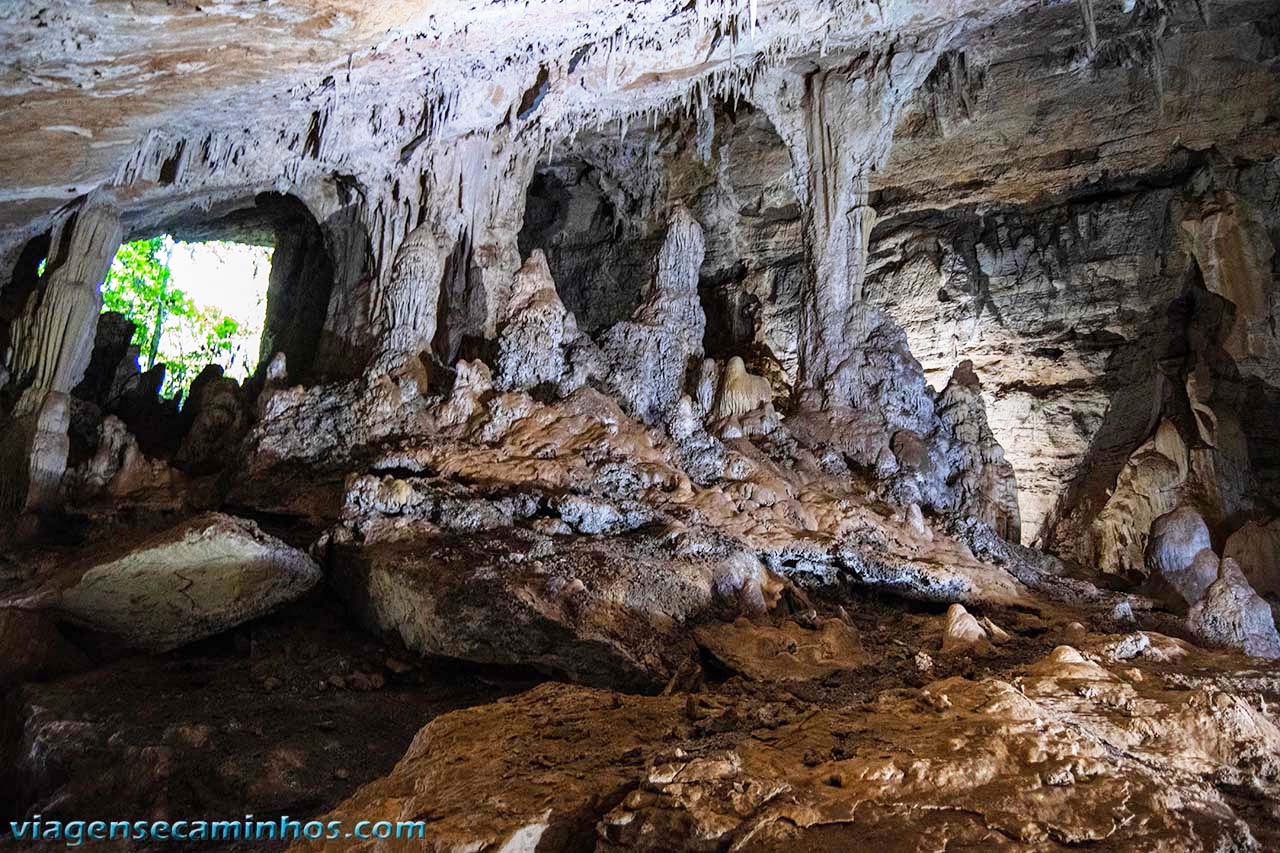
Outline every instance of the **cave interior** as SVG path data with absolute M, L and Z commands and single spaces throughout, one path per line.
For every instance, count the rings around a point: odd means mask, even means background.
M 0 819 L 30 828 L 32 849 L 62 849 L 76 820 L 241 821 L 237 836 L 173 836 L 200 850 L 632 850 L 933 849 L 1280 850 L 1280 3 L 1276 0 L 962 1 L 662 0 L 647 3 L 288 0 L 267 4 L 15 0 L 0 24 L 0 324 Z M 136 320 L 104 308 L 101 286 L 122 244 L 157 236 L 273 247 L 260 350 L 247 380 L 209 364 L 178 398 L 160 395 L 167 366 L 140 367 Z M 101 849 L 164 850 L 156 835 L 94 836 Z

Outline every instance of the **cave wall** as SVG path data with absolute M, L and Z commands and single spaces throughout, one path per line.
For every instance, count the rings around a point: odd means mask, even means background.
M 1187 321 L 1174 313 L 1198 268 L 1181 225 L 1202 202 L 1195 183 L 1214 179 L 1201 158 L 1186 158 L 1185 167 L 1166 176 L 1171 186 L 1086 195 L 1038 209 L 953 210 L 883 222 L 876 233 L 868 295 L 902 320 L 916 356 L 938 383 L 957 360 L 971 359 L 986 382 L 990 417 L 1019 473 L 1024 513 L 1024 539 L 1053 545 L 1072 541 L 1072 524 L 1053 530 L 1062 512 L 1105 495 L 1131 451 L 1150 436 L 1162 406 L 1162 360 L 1177 359 Z M 1253 330 L 1253 350 L 1234 366 L 1261 385 L 1274 383 L 1275 269 L 1268 268 L 1259 284 L 1268 306 L 1263 316 L 1245 321 Z M 1261 164 L 1241 170 L 1226 169 L 1218 181 L 1240 189 L 1242 202 L 1269 220 L 1276 234 L 1275 165 Z M 1269 454 L 1269 431 L 1253 429 L 1251 445 L 1256 453 Z
M 1079 20 L 1065 7 L 1019 21 L 1020 29 L 947 55 L 916 95 L 898 126 L 892 157 L 875 182 L 874 200 L 881 217 L 874 234 L 867 296 L 899 319 L 934 385 L 940 383 L 957 359 L 972 359 L 981 377 L 992 424 L 1019 475 L 1024 539 L 1089 559 L 1087 531 L 1131 453 L 1151 436 L 1162 410 L 1167 367 L 1161 364 L 1185 336 L 1185 318 L 1171 316 L 1202 262 L 1191 247 L 1202 209 L 1223 191 L 1241 203 L 1250 245 L 1229 249 L 1243 263 L 1258 255 L 1269 259 L 1252 273 L 1248 349 L 1221 371 L 1242 373 L 1220 388 L 1222 404 L 1252 424 L 1271 409 L 1276 372 L 1277 116 L 1275 5 L 1246 3 L 1207 7 L 1207 21 L 1192 8 L 1172 7 L 1156 55 L 1125 54 L 1145 25 L 1110 11 L 1099 11 L 1104 48 L 1091 59 L 1070 38 Z M 1261 463 L 1248 502 L 1264 514 L 1275 505 L 1274 467 Z M 1270 429 L 1243 425 L 1248 457 L 1260 463 L 1274 454 Z M 1227 386 L 1252 388 L 1252 406 Z M 1228 530 L 1239 518 L 1222 517 Z
M 1155 38 L 1156 21 L 1099 9 L 1097 47 L 1081 45 L 1079 12 L 1057 7 L 994 30 L 962 50 L 945 52 L 903 109 L 886 164 L 871 174 L 869 199 L 879 220 L 870 234 L 865 299 L 900 322 L 931 383 L 939 389 L 957 363 L 970 359 L 982 381 L 991 424 L 1018 476 L 1023 538 L 1087 560 L 1096 556 L 1086 534 L 1132 453 L 1152 435 L 1169 402 L 1170 360 L 1185 341 L 1187 319 L 1177 315 L 1199 267 L 1187 226 L 1217 192 L 1239 199 L 1257 252 L 1266 257 L 1256 304 L 1247 305 L 1250 345 L 1230 367 L 1220 364 L 1219 403 L 1239 413 L 1246 446 L 1231 465 L 1257 466 L 1255 479 L 1227 488 L 1240 496 L 1208 510 L 1229 530 L 1250 512 L 1268 513 L 1275 504 L 1273 442 L 1266 427 L 1275 374 L 1276 108 L 1274 2 L 1172 8 L 1162 12 L 1158 52 L 1139 50 Z M 539 232 L 522 234 L 522 248 L 546 247 L 556 281 L 594 281 L 595 306 L 616 301 L 609 318 L 631 304 L 634 285 L 616 283 L 618 269 L 639 270 L 652 253 L 661 210 L 679 201 L 705 226 L 707 250 L 699 282 L 707 312 L 707 352 L 721 355 L 763 346 L 789 388 L 797 379 L 801 294 L 808 278 L 793 155 L 762 109 L 721 105 L 655 131 L 632 130 L 632 168 L 651 174 L 630 197 L 626 178 L 610 178 L 599 166 L 547 172 L 533 187 Z M 627 203 L 612 206 L 597 185 L 603 180 Z M 615 142 L 609 155 L 592 154 L 605 168 L 623 146 Z M 585 181 L 595 183 L 589 195 L 565 189 Z M 582 219 L 574 226 L 563 213 L 574 207 Z M 1262 403 L 1256 407 L 1238 405 L 1248 395 Z

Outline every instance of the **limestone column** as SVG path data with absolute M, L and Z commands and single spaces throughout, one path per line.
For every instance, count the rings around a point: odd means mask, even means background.
M 895 125 L 907 100 L 934 67 L 948 34 L 942 34 L 914 45 L 896 44 L 882 53 L 866 55 L 844 65 L 806 66 L 775 72 L 762 78 L 753 95 L 789 147 L 792 158 L 797 198 L 801 205 L 811 273 L 801 294 L 799 391 L 816 406 L 848 405 L 858 389 L 844 388 L 838 376 L 848 360 L 859 328 L 879 325 L 863 318 L 863 287 L 869 243 L 877 215 L 869 203 L 869 175 L 887 160 Z
M 511 295 L 511 284 L 522 263 L 518 245 L 518 236 L 523 224 L 528 188 L 532 181 L 537 159 L 531 152 L 520 149 L 507 152 L 499 161 L 502 165 L 500 176 L 490 186 L 490 200 L 483 219 L 478 222 L 472 243 L 471 265 L 473 274 L 485 295 L 484 337 L 491 339 L 496 336 L 499 319 L 506 314 Z
M 100 286 L 121 243 L 123 233 L 119 211 L 106 199 L 91 197 L 55 231 L 42 285 L 29 298 L 23 315 L 11 325 L 8 369 L 15 381 L 29 383 L 13 411 L 13 422 L 4 439 L 2 501 L 6 509 L 27 512 L 47 508 L 55 504 L 68 450 L 69 392 L 82 378 L 88 364 L 102 302 Z
M 375 322 L 379 336 L 378 353 L 375 359 L 375 370 L 388 371 L 397 368 L 410 358 L 430 349 L 436 331 L 440 289 L 446 260 L 451 250 L 451 243 L 437 234 L 429 222 L 413 230 L 399 248 L 386 283 L 378 291 L 374 308 Z

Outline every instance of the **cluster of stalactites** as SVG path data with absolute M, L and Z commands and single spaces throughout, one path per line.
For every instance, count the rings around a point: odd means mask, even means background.
M 501 193 L 487 188 L 521 172 L 514 164 L 530 158 L 554 158 L 557 146 L 569 144 L 583 131 L 599 133 L 612 126 L 621 137 L 638 125 L 655 126 L 664 115 L 707 113 L 713 100 L 733 103 L 753 95 L 761 76 L 799 54 L 823 49 L 842 21 L 835 8 L 811 21 L 793 7 L 771 7 L 763 21 L 754 0 L 699 0 L 694 10 L 675 8 L 658 33 L 623 15 L 602 34 L 571 26 L 560 42 L 530 44 L 521 56 L 470 54 L 463 68 L 446 48 L 442 62 L 417 70 L 392 99 L 377 71 L 400 50 L 421 56 L 420 38 L 445 48 L 460 24 L 448 16 L 433 17 L 426 32 L 401 36 L 347 62 L 345 72 L 330 74 L 318 83 L 297 85 L 278 96 L 281 118 L 254 127 L 213 129 L 194 135 L 153 129 L 118 170 L 112 185 L 123 188 L 156 185 L 210 191 L 248 186 L 296 193 L 306 183 L 342 175 L 342 181 L 358 188 L 380 277 L 384 280 L 398 244 L 427 219 L 445 231 L 475 233 L 488 208 L 501 207 Z M 638 98 L 623 79 L 611 83 L 614 57 L 645 45 L 657 52 L 667 42 L 708 44 L 712 58 L 700 74 L 647 87 Z M 603 65 L 605 84 L 588 92 L 573 81 L 596 80 Z M 491 102 L 503 93 L 511 102 Z

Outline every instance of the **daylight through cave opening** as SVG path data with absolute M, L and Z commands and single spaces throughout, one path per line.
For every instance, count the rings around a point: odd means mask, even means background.
M 103 285 L 103 312 L 116 315 L 133 324 L 132 344 L 141 371 L 151 371 L 160 363 L 164 377 L 159 393 L 166 398 L 185 396 L 197 374 L 208 365 L 219 367 L 224 375 L 243 383 L 258 366 L 273 248 L 229 241 L 175 242 L 169 234 L 125 243 L 117 253 Z

